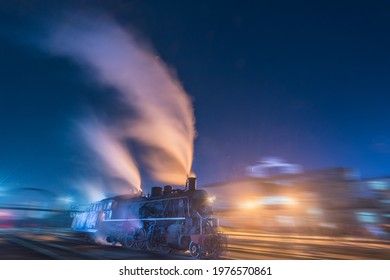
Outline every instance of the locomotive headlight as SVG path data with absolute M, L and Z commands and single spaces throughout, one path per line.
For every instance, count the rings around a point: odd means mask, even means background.
M 213 203 L 216 199 L 216 197 L 214 196 L 209 196 L 208 199 L 209 203 Z

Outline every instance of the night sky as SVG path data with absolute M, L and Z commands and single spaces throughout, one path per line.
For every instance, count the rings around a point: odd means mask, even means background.
M 59 17 L 65 12 L 77 14 L 90 9 L 99 15 L 110 15 L 126 28 L 135 30 L 152 45 L 158 54 L 176 73 L 185 90 L 192 98 L 196 120 L 196 136 L 193 168 L 201 185 L 245 176 L 245 167 L 254 164 L 262 157 L 275 156 L 302 166 L 304 170 L 341 166 L 356 168 L 363 177 L 390 176 L 390 5 L 388 1 L 306 1 L 135 1 L 69 1 L 65 4 L 55 4 L 50 1 L 20 0 L 0 4 L 0 184 L 11 187 L 41 187 L 64 193 L 73 191 L 74 183 L 84 176 L 100 176 L 89 169 L 91 159 L 74 126 L 74 120 L 81 116 L 87 108 L 101 108 L 109 114 L 105 92 L 109 89 L 96 86 L 92 80 L 86 78 L 80 66 L 65 58 L 49 55 L 33 45 L 53 18 Z M 143 183 L 147 189 L 154 182 L 143 173 Z

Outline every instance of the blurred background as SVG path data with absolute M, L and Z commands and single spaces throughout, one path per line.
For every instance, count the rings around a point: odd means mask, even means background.
M 312 1 L 299 3 L 288 1 L 140 1 L 136 0 L 80 1 L 19 0 L 3 2 L 0 11 L 0 241 L 4 258 L 27 256 L 39 259 L 42 255 L 26 254 L 13 246 L 25 246 L 14 238 L 20 234 L 37 242 L 37 235 L 44 236 L 42 247 L 60 233 L 69 238 L 61 244 L 69 249 L 72 236 L 69 230 L 74 213 L 87 209 L 92 202 L 118 194 L 150 193 L 152 187 L 168 184 L 182 187 L 188 175 L 196 174 L 199 188 L 205 189 L 214 196 L 214 215 L 220 219 L 221 228 L 229 235 L 231 258 L 389 258 L 390 185 L 389 78 L 390 71 L 389 2 Z M 97 248 L 76 244 L 75 251 L 92 250 L 84 259 L 95 255 Z M 111 258 L 129 257 L 110 250 Z M 153 257 L 132 252 L 130 257 Z M 288 253 L 282 254 L 289 245 L 293 247 Z

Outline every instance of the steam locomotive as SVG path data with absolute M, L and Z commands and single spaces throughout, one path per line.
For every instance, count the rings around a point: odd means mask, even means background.
M 196 178 L 188 178 L 185 189 L 174 189 L 170 186 L 152 188 L 151 195 L 124 195 L 108 198 L 92 204 L 87 211 L 79 212 L 75 214 L 72 224 L 73 231 L 80 233 L 85 233 L 91 238 L 96 241 L 100 239 L 113 245 L 120 243 L 123 247 L 145 249 L 151 251 L 158 250 L 167 253 L 177 250 L 188 251 L 193 258 L 218 258 L 226 249 L 226 236 L 219 231 L 218 220 L 212 217 L 211 203 L 215 198 L 203 190 L 196 189 Z

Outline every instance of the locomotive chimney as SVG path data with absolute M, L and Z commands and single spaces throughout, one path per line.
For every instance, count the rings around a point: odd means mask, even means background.
M 172 192 L 172 186 L 168 185 L 167 185 L 165 186 L 164 186 L 163 190 L 163 194 L 166 195 L 173 193 Z
M 196 178 L 194 177 L 188 177 L 187 181 L 188 185 L 188 191 L 195 191 L 196 189 Z
M 161 196 L 163 192 L 162 193 L 162 188 L 160 187 L 152 187 L 152 190 L 151 197 Z

